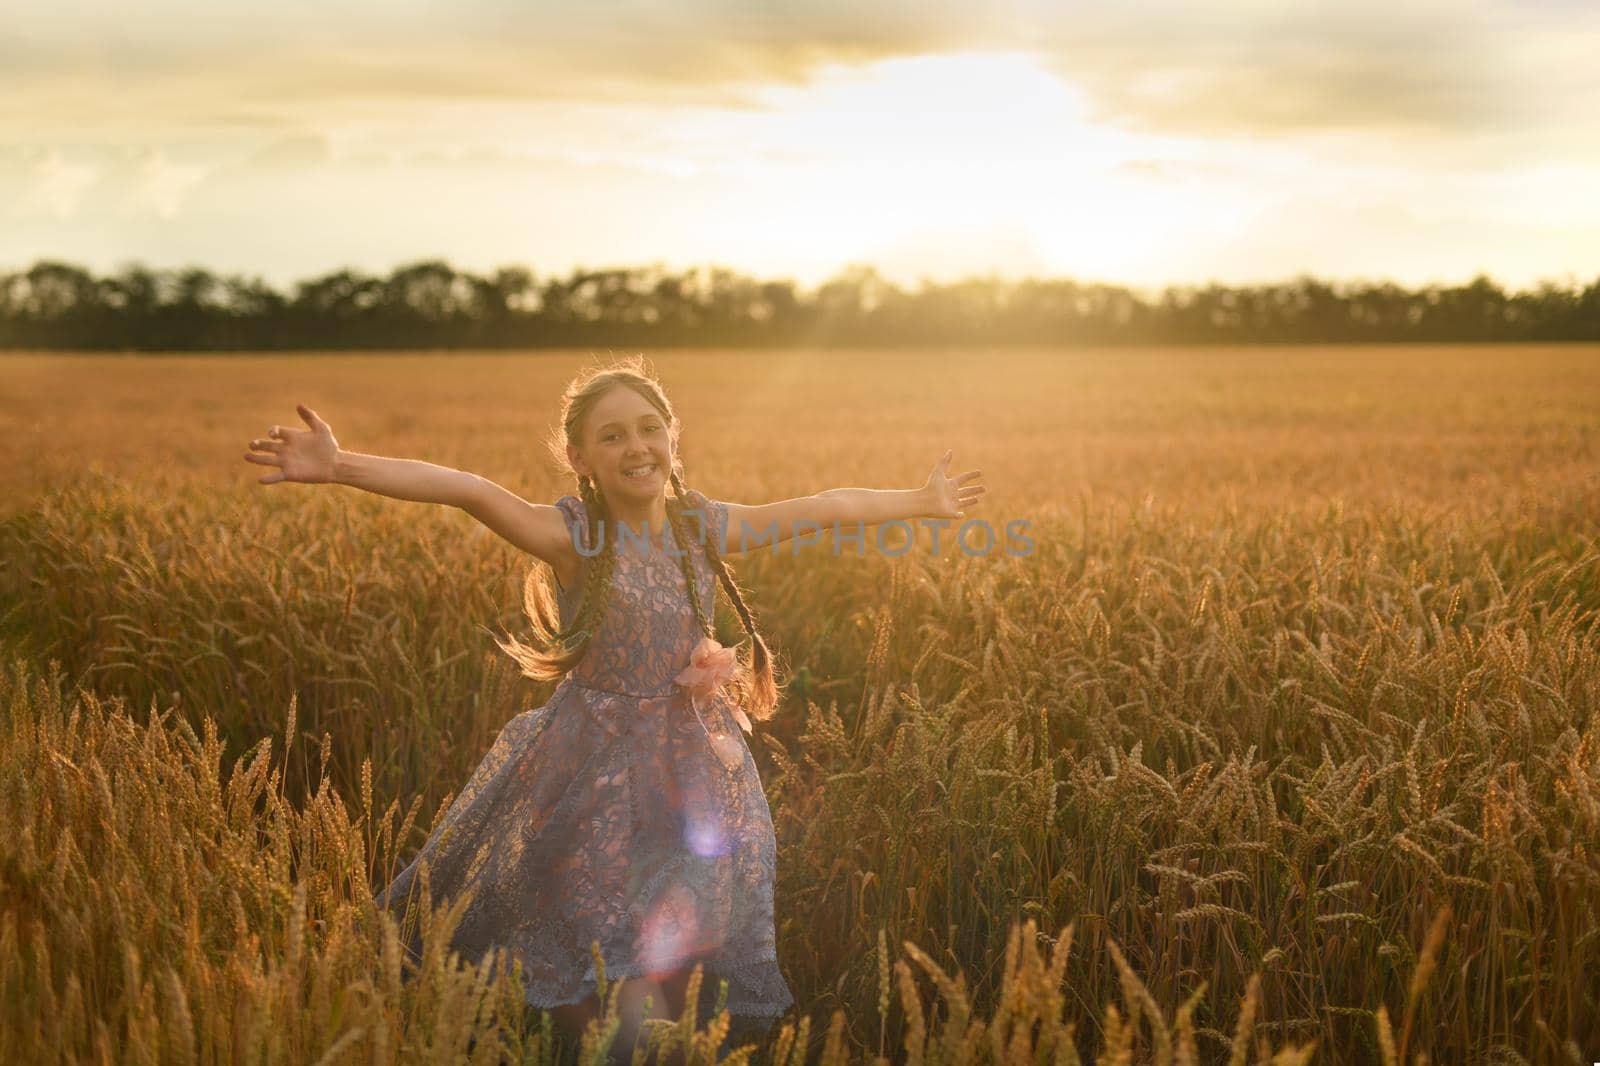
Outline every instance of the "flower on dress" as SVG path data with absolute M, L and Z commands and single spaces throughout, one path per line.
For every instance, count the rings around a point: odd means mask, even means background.
M 677 674 L 674 681 L 688 693 L 697 711 L 700 698 L 712 695 L 733 675 L 737 667 L 736 648 L 724 647 L 712 637 L 703 636 L 691 654 L 689 665 Z M 746 733 L 754 733 L 751 724 L 743 709 L 733 706 L 734 716 Z

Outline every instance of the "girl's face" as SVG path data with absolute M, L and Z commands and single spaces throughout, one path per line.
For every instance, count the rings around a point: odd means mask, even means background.
M 569 457 L 576 472 L 592 477 L 608 499 L 645 502 L 663 495 L 674 455 L 674 443 L 666 420 L 648 400 L 630 387 L 614 386 L 597 401 L 589 413 L 582 431 L 584 439 L 581 448 L 569 448 Z

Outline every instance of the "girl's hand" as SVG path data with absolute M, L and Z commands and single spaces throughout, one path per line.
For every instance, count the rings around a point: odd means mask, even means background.
M 926 517 L 947 518 L 958 518 L 964 516 L 963 508 L 974 506 L 985 489 L 981 484 L 965 484 L 981 476 L 981 470 L 971 470 L 954 477 L 948 476 L 948 470 L 953 454 L 952 450 L 946 452 L 936 463 L 922 491 L 928 502 L 929 510 Z
M 335 459 L 340 450 L 328 424 L 303 404 L 297 404 L 297 411 L 310 428 L 305 430 L 272 425 L 266 439 L 251 440 L 250 445 L 252 451 L 244 456 L 247 461 L 279 468 L 258 479 L 260 484 L 273 484 L 281 482 L 328 483 L 333 480 Z

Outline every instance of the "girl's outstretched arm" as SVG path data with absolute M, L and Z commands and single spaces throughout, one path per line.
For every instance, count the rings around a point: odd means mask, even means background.
M 341 450 L 327 423 L 303 404 L 296 407 L 309 428 L 304 430 L 273 425 L 266 439 L 252 440 L 245 460 L 275 468 L 258 480 L 262 485 L 284 482 L 345 484 L 392 498 L 458 507 L 519 548 L 551 564 L 563 577 L 571 577 L 579 558 L 559 508 L 532 503 L 479 475 L 422 461 L 363 454 Z
M 971 470 L 952 477 L 947 473 L 954 451 L 947 451 L 935 464 L 925 484 L 917 489 L 834 488 L 809 496 L 758 505 L 726 504 L 728 512 L 725 553 L 735 554 L 770 546 L 804 533 L 818 533 L 838 527 L 852 529 L 896 520 L 964 517 L 964 509 L 976 505 L 985 488 L 974 480 L 981 476 L 981 470 Z

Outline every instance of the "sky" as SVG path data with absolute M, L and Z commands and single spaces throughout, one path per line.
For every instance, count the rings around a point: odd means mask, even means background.
M 450 0 L 149 0 L 136 6 L 57 0 L 9 10 L 0 29 L 0 272 L 52 258 L 104 273 L 130 262 L 247 274 L 281 287 L 347 266 L 376 274 L 428 258 L 478 272 L 514 265 L 561 276 L 576 268 L 719 265 L 811 286 L 857 263 L 906 285 L 980 275 L 1065 277 L 1139 287 L 1280 281 L 1304 273 L 1330 280 L 1454 284 L 1483 272 L 1511 289 L 1600 278 L 1600 4 L 1585 0 L 1394 0 L 1069 3 L 1065 0 L 828 0 Z

